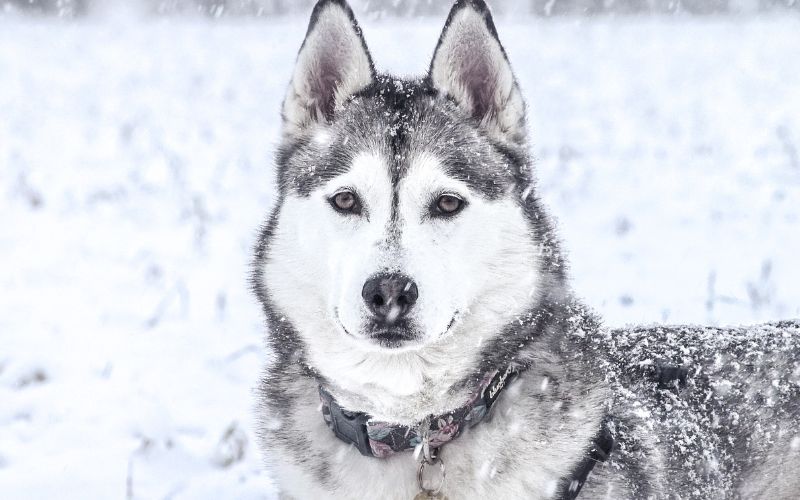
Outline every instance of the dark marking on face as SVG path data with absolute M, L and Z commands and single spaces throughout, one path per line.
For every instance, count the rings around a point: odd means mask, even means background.
M 392 200 L 390 217 L 386 231 L 388 245 L 395 246 L 399 245 L 402 232 L 402 223 L 399 214 L 399 195 L 398 184 L 394 183 L 392 191 Z

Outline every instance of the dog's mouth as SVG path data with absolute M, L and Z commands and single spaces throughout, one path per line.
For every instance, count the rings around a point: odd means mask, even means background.
M 417 339 L 417 336 L 413 330 L 405 326 L 401 327 L 396 327 L 374 330 L 368 334 L 368 339 L 377 343 L 383 348 L 394 349 L 398 348 Z
M 395 349 L 407 346 L 420 340 L 420 336 L 417 330 L 410 325 L 408 321 L 402 321 L 390 327 L 374 325 L 364 332 L 364 337 L 357 336 L 350 332 L 344 325 L 339 315 L 338 309 L 335 309 L 335 315 L 336 321 L 345 334 L 353 338 L 361 339 L 365 339 L 386 349 Z M 458 319 L 458 312 L 456 311 L 446 327 L 439 337 L 446 335 L 451 329 Z

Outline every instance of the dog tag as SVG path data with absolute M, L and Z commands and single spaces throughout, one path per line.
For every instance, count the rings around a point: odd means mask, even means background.
M 436 493 L 421 491 L 415 496 L 413 500 L 448 500 L 442 493 Z

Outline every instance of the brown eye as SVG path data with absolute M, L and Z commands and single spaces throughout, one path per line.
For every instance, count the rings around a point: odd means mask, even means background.
M 439 213 L 443 215 L 454 215 L 462 209 L 464 205 L 464 201 L 460 198 L 454 195 L 445 194 L 439 197 L 436 203 L 436 208 Z
M 360 212 L 360 208 L 358 200 L 355 194 L 350 191 L 343 191 L 334 195 L 330 200 L 330 202 L 337 211 L 344 213 L 356 213 Z

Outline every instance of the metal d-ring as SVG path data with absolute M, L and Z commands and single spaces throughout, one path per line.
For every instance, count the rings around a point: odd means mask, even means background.
M 424 456 L 420 462 L 417 474 L 417 479 L 420 490 L 428 495 L 433 497 L 439 494 L 445 484 L 446 474 L 445 464 L 438 456 L 438 449 L 433 448 L 431 455 L 431 460 Z M 433 489 L 426 488 L 424 484 L 423 473 L 426 465 L 434 465 L 438 463 L 441 475 L 441 479 L 437 487 Z
M 430 446 L 430 417 L 426 417 L 420 425 L 419 431 L 421 438 L 421 452 L 420 461 L 417 473 L 417 480 L 420 491 L 430 497 L 437 497 L 444 486 L 446 475 L 445 465 L 439 456 L 439 448 Z M 424 484 L 424 470 L 427 465 L 434 465 L 438 463 L 441 475 L 441 479 L 438 485 L 435 489 L 426 488 Z

